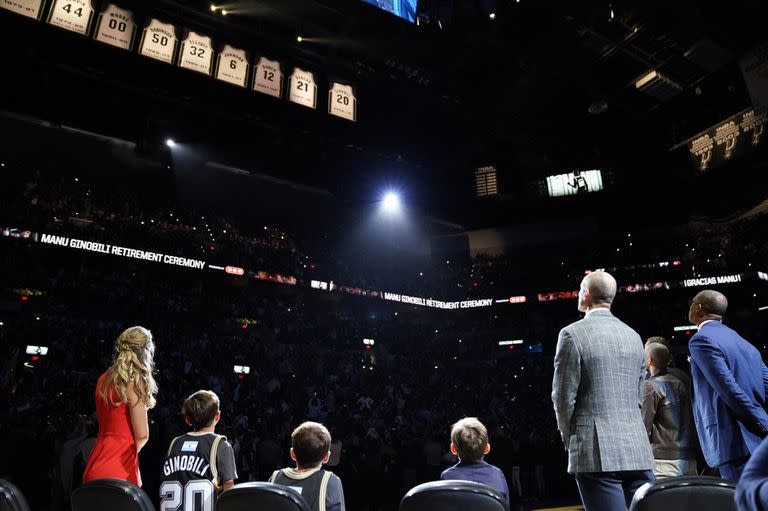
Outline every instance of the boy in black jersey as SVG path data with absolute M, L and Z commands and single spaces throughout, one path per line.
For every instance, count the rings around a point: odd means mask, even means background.
M 221 417 L 219 397 L 211 391 L 200 390 L 187 398 L 183 403 L 182 412 L 186 422 L 194 431 L 175 438 L 171 443 L 163 467 L 160 490 L 161 504 L 160 509 L 181 509 L 199 511 L 213 511 L 217 493 L 232 487 L 237 476 L 233 449 L 224 436 L 215 434 L 214 430 Z M 191 504 L 186 502 L 191 499 Z
M 310 511 L 345 511 L 345 504 L 341 479 L 331 472 L 322 469 L 322 465 L 329 461 L 331 437 L 326 427 L 316 422 L 304 422 L 294 430 L 291 436 L 292 444 L 290 451 L 290 456 L 296 463 L 296 468 L 287 468 L 273 472 L 269 482 L 286 486 L 300 493 L 309 506 Z

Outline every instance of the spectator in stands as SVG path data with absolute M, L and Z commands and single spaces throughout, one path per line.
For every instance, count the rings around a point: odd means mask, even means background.
M 747 463 L 738 482 L 736 490 L 736 503 L 739 511 L 768 511 L 768 439 L 765 439 L 753 454 Z
M 650 344 L 659 343 L 665 346 L 670 352 L 669 362 L 667 366 L 667 373 L 681 381 L 686 386 L 690 395 L 691 385 L 690 376 L 682 369 L 675 367 L 674 358 L 671 353 L 671 346 L 669 340 L 661 336 L 655 336 L 647 339 L 646 344 L 646 349 Z M 650 368 L 646 374 L 646 378 L 651 377 Z
M 270 482 L 299 489 L 299 492 L 308 504 L 310 511 L 345 511 L 345 505 L 343 489 L 340 478 L 331 472 L 322 469 L 322 465 L 329 461 L 330 453 L 331 435 L 324 425 L 314 422 L 304 422 L 294 430 L 291 436 L 291 443 L 290 456 L 296 463 L 296 468 L 285 468 L 274 472 L 270 478 Z
M 697 294 L 690 303 L 689 320 L 699 328 L 689 343 L 692 379 L 694 386 L 694 417 L 706 463 L 713 467 L 718 467 L 722 478 L 734 482 L 738 481 L 742 471 L 751 453 L 757 449 L 762 438 L 768 437 L 768 414 L 765 409 L 768 386 L 768 369 L 763 362 L 759 351 L 736 332 L 722 323 L 729 302 L 722 293 L 712 290 L 706 290 Z
M 643 419 L 651 444 L 655 460 L 654 475 L 658 478 L 672 477 L 696 474 L 696 451 L 691 399 L 685 384 L 667 371 L 667 365 L 672 356 L 664 344 L 655 342 L 646 344 L 645 350 L 648 358 L 648 365 L 651 375 L 644 383 L 642 410 Z
M 95 399 L 99 426 L 99 434 L 90 456 L 83 478 L 84 482 L 101 478 L 114 478 L 127 480 L 137 485 L 142 485 L 137 455 L 149 439 L 149 428 L 147 411 L 155 406 L 157 386 L 153 376 L 154 365 L 153 358 L 155 349 L 151 332 L 140 326 L 133 326 L 121 333 L 115 344 L 115 352 L 112 365 L 98 380 Z
M 451 437 L 450 451 L 460 459 L 458 463 L 442 472 L 440 480 L 468 480 L 484 484 L 494 489 L 503 495 L 509 503 L 509 491 L 506 479 L 502 471 L 498 468 L 485 462 L 484 458 L 491 450 L 486 427 L 476 418 L 468 417 L 460 420 L 451 427 Z

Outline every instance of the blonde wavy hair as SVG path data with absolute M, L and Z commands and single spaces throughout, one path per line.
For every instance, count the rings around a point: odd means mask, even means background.
M 127 329 L 120 334 L 116 341 L 112 365 L 107 371 L 99 389 L 99 394 L 102 399 L 113 406 L 117 406 L 128 402 L 127 393 L 128 389 L 131 384 L 140 402 L 150 409 L 155 406 L 158 389 L 153 376 L 154 364 L 153 359 L 155 348 L 151 331 L 138 325 Z

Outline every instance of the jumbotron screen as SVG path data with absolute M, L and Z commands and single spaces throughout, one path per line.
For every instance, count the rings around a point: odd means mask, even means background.
M 363 1 L 404 19 L 411 22 L 415 21 L 416 17 L 418 0 L 363 0 Z
M 600 170 L 588 170 L 586 171 L 575 171 L 571 173 L 549 176 L 546 180 L 548 193 L 550 197 L 555 197 L 600 191 L 603 190 L 603 182 L 602 175 Z

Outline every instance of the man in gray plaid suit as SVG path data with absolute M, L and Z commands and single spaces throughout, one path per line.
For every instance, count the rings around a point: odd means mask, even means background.
M 654 458 L 641 415 L 642 392 L 646 368 L 646 358 L 642 340 L 634 330 L 612 315 L 610 308 L 617 290 L 616 280 L 607 272 L 593 272 L 585 277 L 580 286 L 578 310 L 587 314 L 583 319 L 565 327 L 560 332 L 555 356 L 552 398 L 561 435 L 569 456 L 568 473 L 574 473 L 585 511 L 626 511 L 636 490 L 644 483 L 653 481 Z

